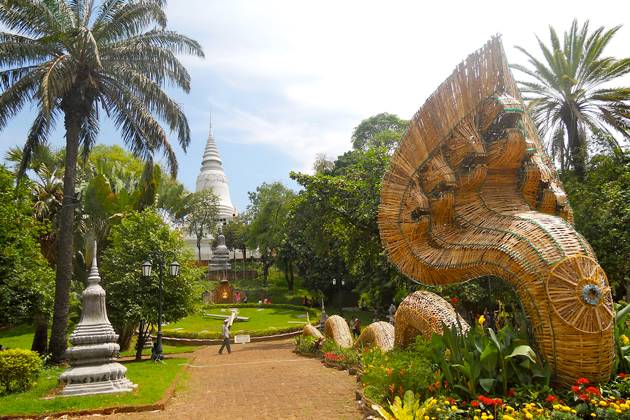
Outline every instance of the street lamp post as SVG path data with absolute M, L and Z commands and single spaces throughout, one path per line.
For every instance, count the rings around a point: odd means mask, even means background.
M 162 336 L 162 315 L 163 293 L 163 282 L 165 259 L 163 256 L 157 256 L 156 260 L 158 268 L 159 286 L 158 317 L 158 330 L 156 343 L 152 349 L 152 360 L 158 361 L 163 359 Z M 180 264 L 175 260 L 169 264 L 169 274 L 174 277 L 178 277 L 180 270 Z M 142 273 L 145 278 L 150 278 L 152 270 L 152 263 L 149 261 L 145 261 L 142 265 Z

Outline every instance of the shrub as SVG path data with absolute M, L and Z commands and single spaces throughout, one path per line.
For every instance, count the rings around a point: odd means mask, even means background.
M 295 340 L 295 350 L 299 353 L 313 354 L 317 353 L 318 349 L 318 341 L 315 337 L 309 336 L 298 336 Z
M 429 356 L 429 344 L 419 339 L 414 347 L 406 350 L 394 350 L 384 353 L 379 348 L 373 348 L 364 352 L 362 356 L 362 364 L 364 373 L 361 379 L 363 383 L 365 392 L 368 397 L 378 402 L 388 401 L 393 402 L 396 396 L 403 397 L 405 391 L 410 390 L 422 400 L 428 395 L 430 387 L 435 380 Z
M 42 361 L 37 353 L 29 350 L 21 349 L 12 349 L 10 350 L 0 351 L 0 384 L 3 388 L 3 393 L 8 393 L 18 391 L 22 391 L 28 389 L 37 378 L 43 367 Z
M 358 365 L 360 359 L 359 354 L 354 348 L 344 348 L 340 346 L 332 340 L 326 339 L 323 344 L 321 350 L 324 355 L 324 359 L 346 368 Z

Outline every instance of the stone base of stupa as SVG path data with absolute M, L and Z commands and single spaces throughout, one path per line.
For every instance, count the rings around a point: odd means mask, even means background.
M 126 392 L 132 391 L 138 387 L 125 377 L 127 368 L 120 364 L 114 362 L 95 366 L 82 366 L 69 368 L 60 377 L 60 381 L 66 385 L 59 394 L 62 396 L 87 395 Z

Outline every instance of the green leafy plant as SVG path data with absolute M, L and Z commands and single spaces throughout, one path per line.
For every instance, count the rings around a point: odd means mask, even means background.
M 344 348 L 335 343 L 333 340 L 325 340 L 322 345 L 321 351 L 324 356 L 324 360 L 346 368 L 357 366 L 360 360 L 359 353 L 353 348 Z
M 616 366 L 615 372 L 630 373 L 630 329 L 628 326 L 628 320 L 630 317 L 630 304 L 629 304 L 622 308 L 622 305 L 616 303 L 615 327 L 614 325 L 615 344 L 616 358 L 615 362 Z
M 474 397 L 482 391 L 488 393 L 499 392 L 505 395 L 511 385 L 531 385 L 536 381 L 543 384 L 549 384 L 551 372 L 548 366 L 543 364 L 529 345 L 524 334 L 520 334 L 508 324 L 496 332 L 491 328 L 483 328 L 484 319 L 482 316 L 477 324 L 465 335 L 459 333 L 456 327 L 444 327 L 444 335 L 434 335 L 431 342 L 432 351 L 430 353 L 434 362 L 439 368 L 444 380 L 462 397 Z
M 402 397 L 405 391 L 410 390 L 422 397 L 426 397 L 432 388 L 432 383 L 436 380 L 433 371 L 429 354 L 430 350 L 429 344 L 423 340 L 418 339 L 415 345 L 408 349 L 402 350 L 393 350 L 389 352 L 383 352 L 377 348 L 366 350 L 362 355 L 362 366 L 364 372 L 361 379 L 364 386 L 364 392 L 370 398 L 379 402 L 394 401 L 396 396 Z
M 0 384 L 3 389 L 0 389 L 4 393 L 9 393 L 28 389 L 37 378 L 43 367 L 43 362 L 37 353 L 33 351 L 22 349 L 14 349 L 10 350 L 0 351 Z
M 309 354 L 313 354 L 317 353 L 318 349 L 318 341 L 315 337 L 309 336 L 298 336 L 295 340 L 295 349 L 298 353 Z

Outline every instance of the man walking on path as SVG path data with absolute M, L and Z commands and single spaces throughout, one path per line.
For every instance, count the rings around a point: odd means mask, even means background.
M 227 348 L 228 353 L 231 353 L 230 340 L 229 323 L 229 319 L 225 319 L 223 325 L 222 332 L 223 342 L 218 354 L 222 354 L 223 348 Z

